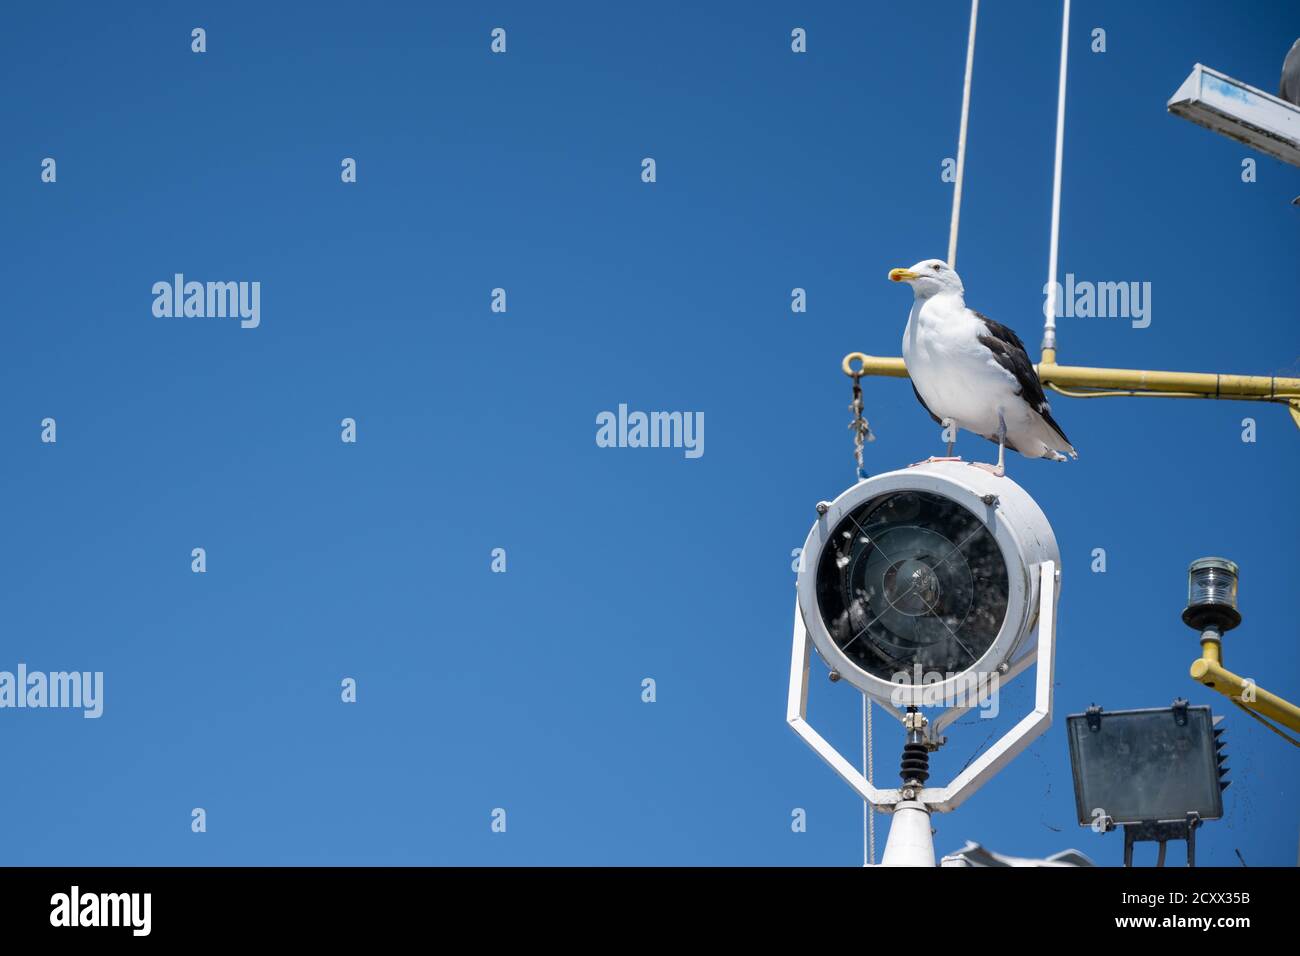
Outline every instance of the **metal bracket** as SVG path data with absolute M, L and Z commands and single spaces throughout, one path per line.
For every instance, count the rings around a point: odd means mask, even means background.
M 803 621 L 801 610 L 796 600 L 789 690 L 787 712 L 787 722 L 797 735 L 867 802 L 889 813 L 903 798 L 899 788 L 885 789 L 874 787 L 857 768 L 846 759 L 807 722 L 807 698 L 812 644 Z
M 1085 710 L 1085 716 L 1090 732 L 1100 732 L 1101 723 L 1102 707 L 1094 704 Z
M 915 798 L 932 811 L 947 812 L 956 808 L 1049 728 L 1052 714 L 1057 587 L 1057 567 L 1055 562 L 1045 561 L 1039 565 L 1040 586 L 1036 652 L 1023 658 L 1024 666 L 1036 661 L 1035 708 L 944 788 L 924 787 Z M 800 607 L 796 600 L 787 713 L 787 722 L 797 735 L 867 802 L 890 813 L 904 798 L 900 788 L 879 789 L 866 780 L 863 774 L 815 730 L 807 721 L 807 703 L 811 645 Z M 930 730 L 933 735 L 942 724 L 940 718 Z M 905 719 L 899 713 L 885 709 L 898 719 Z
M 1157 842 L 1159 846 L 1158 856 L 1156 865 L 1160 867 L 1164 866 L 1167 842 L 1174 840 L 1185 840 L 1187 845 L 1187 867 L 1195 867 L 1195 832 L 1203 822 L 1197 813 L 1189 812 L 1184 821 L 1151 821 L 1138 824 L 1124 824 L 1125 845 L 1124 850 L 1124 867 L 1132 867 L 1134 846 L 1138 842 Z
M 1181 698 L 1175 698 L 1172 704 L 1173 715 L 1177 726 L 1186 726 L 1188 721 L 1188 709 L 1189 703 L 1187 699 Z

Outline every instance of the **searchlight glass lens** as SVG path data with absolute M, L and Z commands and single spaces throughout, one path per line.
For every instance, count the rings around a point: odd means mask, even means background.
M 885 681 L 911 685 L 923 681 L 928 674 L 956 674 L 970 669 L 992 646 L 1002 627 L 1009 602 L 1008 571 L 1002 552 L 989 529 L 972 513 L 947 497 L 925 492 L 895 492 L 864 502 L 837 525 L 820 558 L 816 581 L 819 608 L 829 635 L 850 660 L 869 674 Z

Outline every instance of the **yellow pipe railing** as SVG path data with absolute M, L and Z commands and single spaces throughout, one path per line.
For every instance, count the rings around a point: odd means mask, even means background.
M 1190 677 L 1248 709 L 1296 731 L 1300 731 L 1300 707 L 1254 684 L 1225 669 L 1220 663 L 1204 657 L 1193 662 L 1190 669 Z
M 1262 720 L 1266 717 L 1291 729 L 1300 731 L 1300 707 L 1259 687 L 1251 680 L 1240 677 L 1223 666 L 1222 635 L 1216 628 L 1204 630 L 1201 639 L 1201 657 L 1192 663 L 1189 674 L 1193 679 L 1227 697 L 1239 706 L 1250 712 L 1281 736 L 1293 743 L 1298 743 Z
M 1300 428 L 1300 378 L 1082 367 L 1055 364 L 1055 349 L 1044 350 L 1044 360 L 1035 367 L 1044 386 L 1067 396 L 1085 398 L 1122 396 L 1219 399 L 1262 401 L 1286 404 L 1296 425 Z M 851 377 L 874 376 L 904 378 L 909 376 L 902 358 L 870 356 L 854 351 L 842 360 L 842 371 Z

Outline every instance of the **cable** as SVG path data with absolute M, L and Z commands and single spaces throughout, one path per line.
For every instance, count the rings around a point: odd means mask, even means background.
M 1171 392 L 1128 390 L 1105 390 L 1079 391 L 1062 388 L 1048 381 L 1045 386 L 1055 392 L 1074 398 L 1119 397 L 1158 397 L 1181 398 L 1199 398 L 1214 399 L 1215 396 L 1202 393 L 1186 392 Z
M 976 31 L 979 0 L 972 0 L 967 53 L 959 134 L 955 185 L 950 227 L 950 235 L 948 251 L 948 267 L 955 269 L 964 168 Z
M 1055 315 L 1058 302 L 1057 291 L 1061 186 L 1062 180 L 1064 124 L 1067 76 L 1070 0 L 1064 0 L 1062 25 L 1054 170 L 1049 264 L 1047 283 L 1048 295 L 1045 311 L 1045 322 L 1042 349 L 1056 350 Z
M 1290 743 L 1295 746 L 1300 747 L 1300 740 L 1291 737 L 1268 720 L 1247 707 L 1235 698 L 1228 698 L 1246 713 L 1250 716 L 1255 719 Z
M 1049 381 L 1043 383 L 1044 387 L 1066 396 L 1076 398 L 1117 397 L 1148 397 L 1189 398 L 1270 402 L 1282 404 L 1287 404 L 1300 397 L 1287 394 L 1281 394 L 1274 396 L 1218 396 L 1200 392 L 1180 392 L 1176 391 L 1099 389 L 1083 391 L 1063 388 Z

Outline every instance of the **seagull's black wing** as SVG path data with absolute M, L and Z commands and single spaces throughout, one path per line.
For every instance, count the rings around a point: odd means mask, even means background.
M 918 401 L 936 423 L 943 425 L 943 420 L 936 416 L 933 412 L 926 404 L 913 382 L 912 385 L 914 393 Z
M 1069 446 L 1069 441 L 1062 429 L 1053 418 L 1043 388 L 1023 343 L 1012 329 L 992 320 L 978 312 L 973 312 L 985 325 L 987 332 L 978 336 L 978 341 L 992 352 L 997 363 L 1013 375 L 1019 386 L 1019 394 Z

